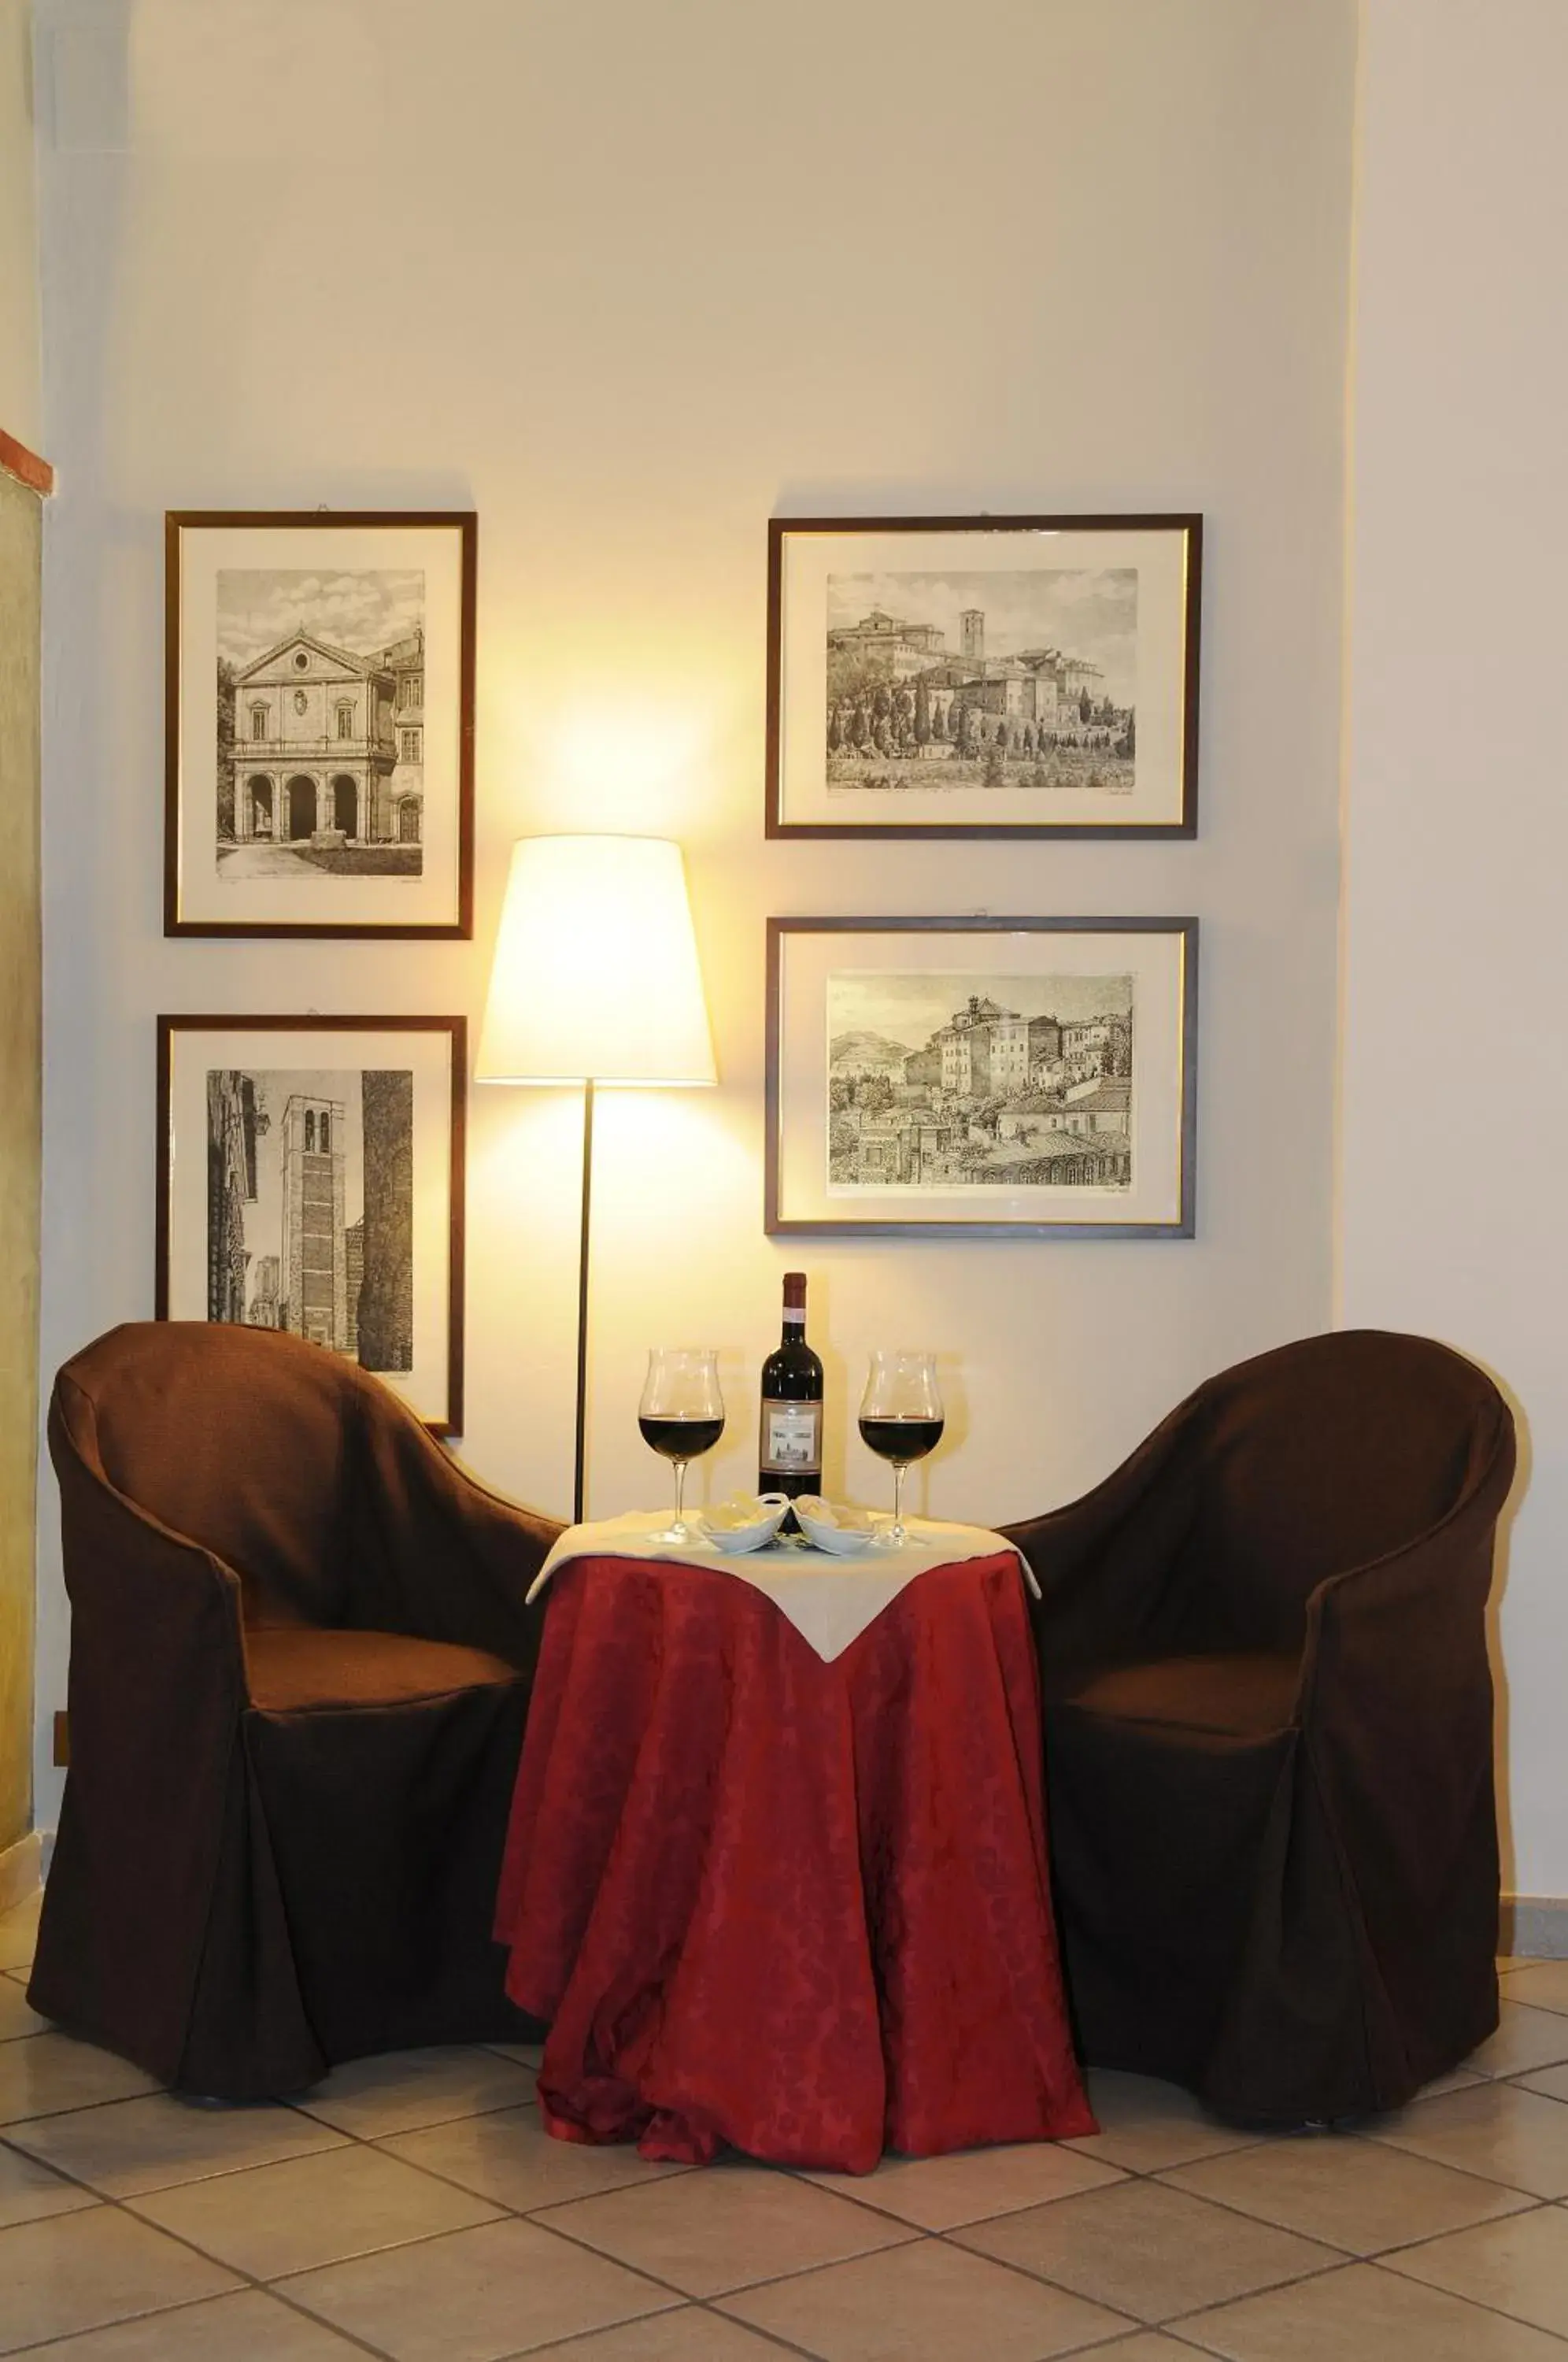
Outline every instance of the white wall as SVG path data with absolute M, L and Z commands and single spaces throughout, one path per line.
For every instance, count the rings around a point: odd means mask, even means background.
M 0 0 L 0 428 L 35 451 L 42 449 L 38 259 L 34 171 L 31 13 L 30 0 Z
M 1562 1704 L 1568 1657 L 1562 1537 L 1568 1519 L 1568 1330 L 1563 1178 L 1568 1154 L 1568 1077 L 1560 1042 L 1568 993 L 1568 760 L 1558 713 L 1568 619 L 1563 556 L 1568 541 L 1568 331 L 1562 304 L 1562 96 L 1568 86 L 1568 12 L 1552 0 L 1365 0 L 1359 137 L 1346 859 L 1342 1317 L 1437 1333 L 1488 1363 L 1520 1410 L 1529 1486 L 1512 1532 L 1500 1624 L 1516 1891 L 1568 1895 L 1568 1788 L 1563 1780 Z
M 719 1094 L 608 1096 L 598 1139 L 591 1502 L 599 1511 L 659 1496 L 633 1416 L 647 1343 L 699 1336 L 723 1347 L 734 1415 L 712 1482 L 754 1475 L 756 1367 L 775 1336 L 785 1250 L 761 1234 L 762 922 L 768 912 L 1200 912 L 1204 923 L 1199 1238 L 1193 1243 L 827 1244 L 802 1255 L 831 1386 L 829 1483 L 867 1492 L 884 1478 L 845 1433 L 868 1344 L 929 1339 L 962 1373 L 955 1439 L 930 1468 L 931 1507 L 991 1519 L 1028 1512 L 1086 1486 L 1209 1370 L 1330 1320 L 1342 398 L 1353 26 L 1349 0 L 1302 10 L 1255 0 L 801 0 L 766 10 L 723 0 L 444 0 L 436 39 L 427 0 L 141 0 L 93 19 L 127 40 L 123 60 L 72 47 L 42 165 L 50 437 L 66 482 L 52 524 L 50 719 L 47 1357 L 151 1306 L 153 1026 L 158 1010 L 480 1010 L 509 840 L 527 829 L 634 827 L 685 841 L 723 1079 Z M 1194 845 L 767 846 L 761 836 L 765 520 L 770 513 L 1150 509 L 1198 507 L 1209 518 L 1201 839 Z M 160 937 L 160 512 L 168 505 L 460 504 L 480 513 L 479 938 L 433 949 L 168 943 Z M 479 1089 L 471 1120 L 469 1458 L 495 1481 L 558 1511 L 569 1498 L 578 1109 L 565 1095 Z M 62 1696 L 65 1627 L 46 1496 L 40 1707 Z

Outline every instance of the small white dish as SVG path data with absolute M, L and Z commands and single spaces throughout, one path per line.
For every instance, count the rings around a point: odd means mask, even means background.
M 832 1506 L 808 1497 L 797 1499 L 794 1504 L 797 1519 L 804 1537 L 812 1547 L 833 1555 L 854 1556 L 866 1553 L 877 1546 L 877 1528 L 869 1525 L 845 1525 L 822 1516 L 822 1510 Z
M 723 1553 L 748 1554 L 769 1545 L 776 1538 L 790 1507 L 790 1497 L 779 1493 L 756 1496 L 764 1514 L 754 1521 L 736 1526 L 715 1522 L 717 1512 L 703 1514 L 695 1520 L 707 1540 L 716 1550 Z

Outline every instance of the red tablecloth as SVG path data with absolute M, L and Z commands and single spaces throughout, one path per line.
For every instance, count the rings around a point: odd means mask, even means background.
M 869 2172 L 885 2147 L 920 2156 L 989 2143 L 1067 2137 L 1095 2130 L 1070 2045 L 1047 1882 L 1037 1670 L 1017 1562 L 1010 1554 L 941 1567 L 918 1577 L 834 1661 L 824 1662 L 767 1597 L 722 1572 L 626 1560 L 579 1560 L 555 1576 L 498 1896 L 497 1937 L 511 1952 L 506 1990 L 524 2010 L 552 2022 L 538 2081 L 548 2129 L 575 2141 L 636 2140 L 645 2157 L 702 2162 L 726 2145 L 773 2162 Z

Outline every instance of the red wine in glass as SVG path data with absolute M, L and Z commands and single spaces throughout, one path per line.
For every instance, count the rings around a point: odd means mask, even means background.
M 862 1417 L 858 1422 L 861 1439 L 872 1452 L 895 1466 L 907 1466 L 930 1453 L 940 1440 L 945 1424 L 943 1417 Z
M 675 1515 L 670 1526 L 652 1539 L 667 1544 L 684 1545 L 697 1539 L 683 1520 L 684 1472 L 690 1461 L 712 1449 L 722 1435 L 725 1421 L 724 1406 L 718 1379 L 716 1352 L 707 1350 L 657 1348 L 650 1351 L 647 1374 L 638 1407 L 638 1425 L 646 1443 L 672 1463 L 675 1475 Z
M 878 1529 L 876 1539 L 880 1547 L 898 1548 L 909 1539 L 900 1513 L 904 1469 L 933 1450 L 944 1430 L 944 1411 L 936 1376 L 934 1355 L 923 1352 L 873 1352 L 858 1418 L 860 1434 L 867 1448 L 890 1464 L 895 1483 L 892 1523 Z
M 644 1440 L 655 1451 L 673 1462 L 687 1462 L 710 1451 L 720 1439 L 725 1423 L 723 1418 L 639 1416 L 638 1424 Z

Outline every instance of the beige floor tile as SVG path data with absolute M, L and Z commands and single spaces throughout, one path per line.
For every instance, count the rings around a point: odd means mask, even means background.
M 1051 2279 L 1082 2296 L 1153 2323 L 1330 2267 L 1342 2259 L 1333 2250 L 1280 2229 L 1253 2222 L 1174 2188 L 1141 2180 L 1066 2200 L 952 2234 L 958 2243 Z
M 1491 2077 L 1517 2075 L 1568 2060 L 1568 2014 L 1527 2005 L 1520 1997 L 1505 1997 L 1500 2005 L 1500 2023 L 1497 2031 L 1464 2061 L 1466 2069 Z
M 1094 2362 L 1193 2362 L 1194 2347 L 1159 2331 L 1143 2331 L 1128 2338 L 1120 2339 L 1093 2348 Z
M 364 2353 L 324 2324 L 265 2292 L 248 2290 L 72 2337 L 48 2348 L 48 2362 L 345 2362 Z
M 1543 2198 L 1568 2196 L 1568 2104 L 1516 2085 L 1487 2081 L 1438 2099 L 1419 2102 L 1408 2109 L 1366 2127 L 1364 2136 Z
M 1132 2325 L 1122 2317 L 1059 2290 L 1032 2286 L 1021 2276 L 933 2239 L 908 2249 L 845 2262 L 720 2300 L 722 2309 L 791 2341 L 828 2362 L 1033 2362 L 1091 2346 Z
M 1409 2281 L 1376 2265 L 1355 2264 L 1300 2284 L 1181 2322 L 1182 2338 L 1230 2362 L 1563 2362 L 1563 2346 L 1537 2330 Z
M 1421 2087 L 1415 2095 L 1416 2103 L 1441 2096 L 1451 2091 L 1463 2089 L 1487 2078 L 1480 2074 L 1462 2068 L 1454 2070 Z
M 863 2177 L 812 2171 L 803 2177 L 820 2187 L 860 2202 L 922 2228 L 940 2232 L 1118 2181 L 1124 2176 L 1115 2168 L 1054 2142 L 977 2149 L 928 2158 L 886 2158 L 872 2175 Z
M 711 2169 L 646 2187 L 575 2202 L 537 2219 L 691 2295 L 708 2296 L 892 2245 L 915 2235 L 900 2224 L 790 2176 L 745 2165 Z
M 1502 1979 L 1503 1994 L 1507 2000 L 1568 2014 L 1568 1960 L 1533 1960 L 1512 1962 Z
M 685 2304 L 677 2309 L 537 2351 L 541 2362 L 779 2362 L 782 2350 L 772 2339 L 760 2336 L 741 2323 Z M 1193 2362 L 1189 2348 L 1185 2362 Z
M 61 2180 L 46 2168 L 6 2144 L 0 2142 L 0 2226 L 17 2224 L 82 2209 L 97 2202 L 91 2193 Z
M 373 2150 L 354 2146 L 271 2164 L 128 2200 L 133 2211 L 258 2279 L 271 2279 L 492 2219 L 495 2212 L 488 2203 Z
M 1517 2081 L 1518 2088 L 1568 2103 L 1568 2065 L 1557 2065 L 1518 2076 Z
M 0 1916 L 0 1970 L 28 1969 L 33 1958 L 42 1890 L 35 1897 Z
M 529 2352 L 633 2316 L 666 2308 L 678 2301 L 670 2293 L 613 2261 L 591 2255 L 533 2224 L 508 2221 L 311 2273 L 285 2283 L 290 2297 L 401 2362 L 482 2362 Z M 703 2348 L 690 2348 L 690 2362 L 700 2362 Z
M 494 2054 L 529 2067 L 536 2072 L 542 2061 L 542 2045 L 501 2042 L 483 2046 Z
M 298 2103 L 311 2115 L 359 2137 L 375 2139 L 491 2109 L 514 2106 L 536 2099 L 536 2075 L 516 2062 L 482 2048 L 434 2048 L 368 2058 L 338 2068 Z
M 157 2090 L 155 2080 L 114 2054 L 52 2031 L 0 2046 L 0 2126 Z
M 24 1986 L 10 1976 L 0 1976 L 0 2041 L 19 2038 L 49 2030 L 50 2021 L 32 2010 L 27 2002 Z
M 1510 2220 L 1487 2224 L 1400 2252 L 1385 2259 L 1391 2268 L 1568 2338 L 1568 2212 L 1560 2206 L 1544 2206 Z
M 1279 2140 L 1263 2148 L 1200 2162 L 1161 2177 L 1164 2182 L 1362 2257 L 1496 2217 L 1532 2203 L 1519 2192 L 1373 2141 L 1329 2136 Z
M 12 2126 L 9 2137 L 19 2147 L 111 2196 L 138 2194 L 346 2145 L 344 2136 L 289 2107 L 263 2104 L 221 2108 L 201 2104 L 161 2092 Z
M 531 2105 L 463 2118 L 387 2139 L 379 2145 L 389 2153 L 519 2212 L 528 2212 L 612 2190 L 667 2178 L 692 2169 L 646 2162 L 631 2144 L 591 2146 L 555 2139 L 546 2131 L 536 2107 Z
M 113 2207 L 96 2206 L 88 2211 L 0 2231 L 0 2353 L 9 2353 L 47 2339 L 59 2338 L 119 2319 L 218 2293 L 236 2285 L 232 2275 Z
M 1089 2071 L 1087 2080 L 1090 2101 L 1101 2127 L 1101 2133 L 1062 2145 L 1134 2172 L 1150 2172 L 1247 2146 L 1262 2136 L 1224 2125 L 1209 2115 L 1193 2096 L 1175 2085 L 1139 2075 L 1098 2070 Z

